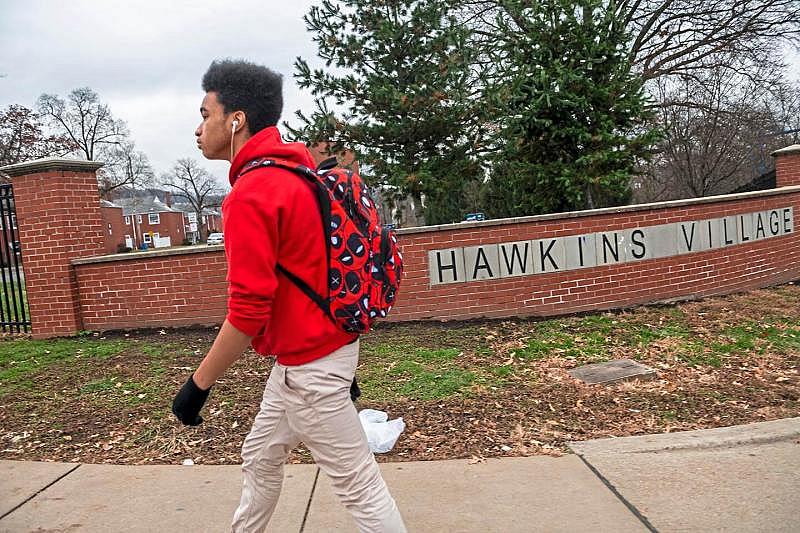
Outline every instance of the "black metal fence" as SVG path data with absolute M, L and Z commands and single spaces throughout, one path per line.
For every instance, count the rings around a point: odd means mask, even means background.
M 30 323 L 22 264 L 21 249 L 17 229 L 13 190 L 11 184 L 0 184 L 0 332 L 22 333 L 30 331 Z

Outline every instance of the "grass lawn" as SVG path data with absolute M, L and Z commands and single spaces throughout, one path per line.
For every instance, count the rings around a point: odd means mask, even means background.
M 695 302 L 545 320 L 527 319 L 441 323 L 384 324 L 363 338 L 358 377 L 363 393 L 357 408 L 377 408 L 404 419 L 408 427 L 394 449 L 381 460 L 408 460 L 564 453 L 569 440 L 714 427 L 800 415 L 800 285 L 789 285 Z M 215 329 L 178 329 L 105 334 L 89 333 L 74 338 L 45 341 L 22 339 L 0 341 L 0 458 L 123 463 L 178 463 L 185 458 L 209 464 L 239 463 L 239 449 L 255 414 L 272 363 L 250 352 L 217 383 L 203 412 L 206 422 L 198 428 L 181 428 L 169 412 L 173 395 L 210 347 L 216 333 Z M 570 377 L 567 372 L 575 366 L 629 357 L 657 369 L 657 379 L 591 387 Z M 291 456 L 294 462 L 311 460 L 302 447 Z

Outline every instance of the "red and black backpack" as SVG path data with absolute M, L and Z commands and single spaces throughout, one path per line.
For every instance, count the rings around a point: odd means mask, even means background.
M 239 177 L 255 168 L 272 166 L 289 170 L 310 182 L 315 190 L 320 208 L 326 245 L 328 272 L 328 294 L 318 294 L 305 282 L 278 263 L 277 268 L 321 308 L 341 330 L 351 333 L 366 333 L 377 318 L 385 318 L 395 301 L 403 270 L 402 256 L 398 248 L 395 232 L 381 225 L 377 209 L 359 175 L 348 169 L 335 167 L 335 157 L 325 161 L 315 170 L 284 160 L 262 158 L 248 162 L 239 173 Z

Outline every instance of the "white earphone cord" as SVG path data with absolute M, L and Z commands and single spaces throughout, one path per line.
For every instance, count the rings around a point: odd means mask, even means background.
M 233 144 L 236 127 L 238 125 L 238 121 L 234 120 L 232 126 L 231 138 L 230 145 L 230 161 L 233 162 Z

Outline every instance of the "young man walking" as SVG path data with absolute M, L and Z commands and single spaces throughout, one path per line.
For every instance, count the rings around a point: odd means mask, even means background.
M 242 448 L 244 482 L 240 503 L 233 517 L 233 532 L 263 532 L 276 506 L 282 485 L 284 464 L 291 450 L 302 441 L 307 446 L 320 469 L 330 477 L 334 490 L 362 532 L 402 532 L 406 530 L 398 509 L 381 476 L 349 395 L 358 360 L 359 344 L 358 336 L 341 331 L 308 296 L 277 269 L 277 263 L 321 294 L 325 294 L 328 282 L 327 259 L 320 212 L 313 189 L 305 180 L 288 170 L 263 166 L 237 177 L 246 163 L 265 156 L 315 168 L 313 158 L 302 143 L 283 143 L 276 127 L 282 108 L 282 78 L 267 68 L 244 61 L 223 60 L 213 62 L 203 78 L 202 121 L 194 134 L 205 158 L 231 161 L 230 178 L 232 189 L 222 205 L 228 270 L 228 314 L 211 349 L 174 399 L 173 412 L 183 424 L 196 425 L 202 422 L 199 412 L 216 380 L 251 344 L 257 353 L 278 358 L 267 382 L 259 412 Z

